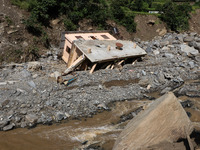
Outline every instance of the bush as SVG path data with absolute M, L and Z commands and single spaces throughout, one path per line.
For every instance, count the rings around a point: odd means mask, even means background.
M 29 6 L 29 1 L 27 0 L 11 0 L 11 2 L 12 4 L 17 6 L 23 9 L 24 9 L 28 10 Z
M 77 27 L 70 19 L 66 19 L 62 22 L 64 22 L 65 29 L 71 31 L 69 30 L 73 31 L 77 29 Z
M 186 3 L 178 5 L 170 1 L 168 1 L 163 5 L 162 10 L 161 19 L 165 22 L 166 22 L 169 28 L 174 31 L 178 31 L 187 30 L 189 27 L 188 20 L 190 17 L 189 13 L 192 9 L 190 5 Z
M 112 18 L 117 22 L 122 25 L 126 27 L 127 30 L 131 32 L 135 32 L 136 30 L 136 23 L 134 22 L 134 18 L 135 16 L 134 15 L 129 8 L 131 7 L 131 3 L 128 2 L 130 1 L 125 1 L 121 0 L 119 1 L 115 1 L 113 0 L 111 4 L 111 6 Z

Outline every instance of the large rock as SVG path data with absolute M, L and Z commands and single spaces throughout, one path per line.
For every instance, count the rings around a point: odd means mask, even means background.
M 133 150 L 144 149 L 153 145 L 155 145 L 165 141 L 170 142 L 172 143 L 177 141 L 179 139 L 184 139 L 188 138 L 189 140 L 189 135 L 192 131 L 193 127 L 192 128 L 191 122 L 178 100 L 174 95 L 173 93 L 169 93 L 159 98 L 154 102 L 144 111 L 130 121 L 126 128 L 124 129 L 115 143 L 113 150 Z
M 181 47 L 181 51 L 185 52 L 189 57 L 192 53 L 192 55 L 197 55 L 199 53 L 198 50 L 194 49 L 196 48 L 190 47 L 188 45 L 182 44 Z
M 184 38 L 183 41 L 186 42 L 190 42 L 194 40 L 194 37 L 192 36 L 188 36 Z
M 200 43 L 196 43 L 194 46 L 194 48 L 200 51 Z
M 26 120 L 30 123 L 34 123 L 37 122 L 38 118 L 35 114 L 29 114 L 25 116 Z

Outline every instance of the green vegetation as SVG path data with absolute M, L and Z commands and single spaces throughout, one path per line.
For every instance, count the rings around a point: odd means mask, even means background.
M 12 25 L 13 23 L 13 22 L 10 18 L 9 16 L 5 16 L 5 21 L 7 22 L 8 26 Z
M 156 15 L 161 17 L 162 20 L 167 23 L 168 27 L 173 30 L 176 31 L 186 30 L 188 27 L 189 12 L 195 9 L 200 7 L 200 3 L 195 3 L 191 8 L 190 4 L 185 2 L 186 0 L 175 0 L 182 3 L 177 3 L 171 0 L 168 1 L 164 0 L 102 0 L 48 0 L 11 0 L 13 4 L 30 11 L 30 17 L 26 20 L 24 22 L 28 31 L 33 34 L 37 36 L 42 36 L 47 46 L 47 37 L 44 33 L 43 29 L 49 26 L 49 22 L 53 19 L 60 16 L 64 16 L 63 22 L 65 26 L 66 30 L 76 30 L 78 27 L 78 22 L 85 18 L 91 20 L 93 25 L 97 26 L 102 29 L 106 26 L 106 20 L 110 19 L 115 21 L 120 24 L 126 27 L 128 31 L 133 32 L 136 30 L 136 23 L 134 22 L 134 18 L 135 14 L 148 14 L 148 11 L 162 11 L 163 13 Z
M 178 31 L 187 30 L 189 27 L 188 20 L 190 16 L 189 13 L 190 12 L 192 11 L 192 7 L 188 4 L 184 3 L 185 4 L 177 5 L 177 4 L 170 1 L 166 2 L 168 3 L 165 3 L 162 9 L 161 19 L 165 22 L 167 23 L 168 27 L 170 27 L 170 29 L 174 31 Z

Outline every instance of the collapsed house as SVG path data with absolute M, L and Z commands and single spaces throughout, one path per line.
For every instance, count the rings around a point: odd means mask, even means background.
M 126 58 L 139 57 L 147 54 L 146 53 L 146 52 L 135 43 L 131 41 L 118 40 L 106 31 L 101 31 L 83 32 L 76 31 L 78 32 L 63 32 L 61 38 L 61 44 L 60 48 L 63 49 L 63 53 L 62 58 L 67 64 L 67 70 L 63 73 L 67 74 L 75 69 L 79 66 L 80 71 L 81 70 L 86 70 L 90 69 L 90 73 L 92 73 L 97 65 L 97 64 L 101 64 L 106 62 L 111 62 L 118 60 L 121 60 Z M 92 66 L 88 68 L 88 64 L 92 64 Z M 106 68 L 108 68 L 109 64 L 108 65 Z

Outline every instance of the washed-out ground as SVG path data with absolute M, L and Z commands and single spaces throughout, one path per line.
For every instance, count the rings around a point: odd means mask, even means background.
M 50 124 L 53 122 L 58 122 L 64 119 L 72 118 L 89 117 L 96 113 L 100 109 L 109 109 L 108 104 L 112 102 L 145 98 L 150 100 L 155 99 L 148 94 L 154 92 L 159 92 L 161 95 L 169 91 L 173 91 L 177 96 L 184 95 L 192 97 L 200 97 L 200 86 L 199 82 L 200 74 L 200 56 L 199 52 L 200 40 L 200 36 L 194 33 L 186 34 L 173 34 L 169 33 L 162 37 L 158 37 L 151 41 L 137 41 L 138 45 L 147 51 L 147 55 L 140 60 L 139 58 L 134 64 L 126 64 L 120 69 L 106 69 L 96 70 L 92 75 L 87 71 L 77 71 L 78 77 L 74 82 L 67 86 L 58 84 L 55 79 L 56 74 L 65 70 L 66 66 L 63 62 L 57 59 L 57 48 L 50 51 L 37 62 L 30 62 L 22 64 L 10 64 L 1 66 L 0 73 L 0 126 L 1 130 L 9 130 L 16 127 L 31 127 L 37 124 Z M 188 82 L 191 80 L 198 80 L 195 82 Z

